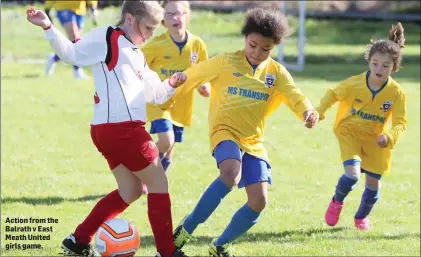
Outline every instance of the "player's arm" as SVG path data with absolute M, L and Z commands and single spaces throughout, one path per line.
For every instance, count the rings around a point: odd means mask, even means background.
M 289 72 L 284 68 L 278 75 L 277 82 L 278 86 L 276 87 L 281 96 L 282 102 L 286 104 L 290 110 L 292 110 L 297 117 L 301 120 L 305 119 L 304 118 L 304 113 L 307 111 L 311 111 L 315 113 L 314 109 L 311 103 L 303 94 L 299 88 L 297 88 Z
M 407 125 L 407 115 L 406 98 L 405 93 L 401 91 L 400 93 L 393 104 L 392 109 L 392 128 L 386 133 L 385 133 L 388 139 L 388 142 L 386 147 L 392 149 L 394 148 L 399 139 L 406 129 Z
M 345 81 L 340 84 L 334 88 L 329 88 L 325 94 L 320 100 L 320 104 L 316 109 L 319 113 L 320 117 L 320 121 L 321 120 L 325 119 L 325 115 L 326 111 L 334 105 L 337 101 L 341 101 L 345 99 L 347 95 L 348 91 L 348 87 L 346 81 Z
M 145 89 L 144 93 L 145 97 L 147 103 L 156 104 L 162 104 L 169 100 L 174 93 L 176 89 L 171 84 L 169 79 L 161 80 L 158 74 L 154 71 L 150 69 L 145 60 L 145 69 L 143 77 L 145 84 Z
M 84 66 L 90 66 L 105 60 L 107 52 L 107 45 L 105 41 L 106 33 L 106 27 L 94 29 L 87 33 L 79 40 L 74 43 L 65 36 L 57 29 L 52 25 L 50 29 L 45 30 L 45 38 L 47 39 L 57 55 L 66 63 L 73 65 Z
M 202 96 L 205 97 L 209 97 L 210 95 L 210 84 L 211 83 L 207 82 L 197 88 L 198 93 Z M 204 42 L 200 41 L 201 43 L 201 48 L 199 53 L 199 57 L 197 62 L 199 63 L 208 59 L 208 55 L 207 48 Z
M 212 58 L 197 64 L 190 67 L 183 72 L 187 75 L 187 79 L 185 83 L 177 89 L 175 93 L 167 103 L 158 106 L 162 109 L 167 109 L 172 106 L 174 102 L 186 95 L 187 95 L 195 89 L 207 82 L 213 83 L 211 82 L 219 76 L 222 66 L 223 55 L 219 55 Z

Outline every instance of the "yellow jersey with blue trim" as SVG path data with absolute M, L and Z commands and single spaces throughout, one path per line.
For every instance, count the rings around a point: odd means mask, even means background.
M 180 49 L 172 39 L 168 32 L 162 34 L 154 38 L 145 45 L 142 50 L 146 57 L 147 62 L 150 68 L 159 74 L 160 78 L 164 80 L 170 78 L 174 73 L 183 71 L 191 66 L 208 59 L 207 47 L 201 38 L 187 31 L 187 43 Z M 192 122 L 192 118 L 194 99 L 194 90 L 183 96 L 183 100 L 178 102 L 168 110 L 163 110 L 156 106 L 148 103 L 147 110 L 147 115 L 148 121 L 153 121 L 159 119 L 166 119 L 171 120 L 176 126 L 190 126 Z
M 354 135 L 364 140 L 371 140 L 380 135 L 385 133 L 388 138 L 388 148 L 393 148 L 403 133 L 406 129 L 407 119 L 406 97 L 404 92 L 398 83 L 390 76 L 383 86 L 377 91 L 372 91 L 368 86 L 368 80 L 369 72 L 364 72 L 358 75 L 353 76 L 343 81 L 336 87 L 328 89 L 326 93 L 322 98 L 318 109 L 321 120 L 325 118 L 325 112 L 339 100 L 339 107 L 334 125 L 334 129 L 345 128 Z M 387 123 L 392 117 L 392 127 L 388 130 Z
M 78 15 L 86 15 L 87 5 L 94 7 L 92 8 L 97 8 L 98 4 L 98 0 L 92 1 L 77 1 L 79 0 L 71 1 L 63 1 L 59 0 L 53 1 L 49 1 L 47 0 L 45 4 L 50 7 L 54 7 L 56 11 L 65 10 L 69 10 L 73 12 Z
M 265 160 L 269 159 L 263 144 L 266 119 L 283 103 L 287 105 L 299 119 L 303 120 L 303 113 L 307 110 L 313 108 L 310 102 L 296 86 L 292 77 L 285 67 L 270 57 L 258 65 L 255 70 L 248 61 L 243 50 L 235 52 L 221 54 L 191 67 L 185 71 L 188 80 L 177 89 L 171 100 L 161 106 L 161 108 L 167 108 L 183 99 L 183 95 L 189 94 L 194 89 L 206 82 L 211 82 L 211 94 L 209 114 L 209 133 L 212 152 L 221 141 L 231 140 L 238 144 L 243 151 Z

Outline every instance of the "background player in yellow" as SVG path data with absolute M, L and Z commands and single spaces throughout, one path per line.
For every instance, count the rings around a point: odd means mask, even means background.
M 87 6 L 91 7 L 93 11 L 93 16 L 98 15 L 97 4 L 98 6 L 98 1 L 85 1 L 87 0 L 79 1 L 78 0 L 72 1 L 51 1 L 47 0 L 45 3 L 45 8 L 49 17 L 50 17 L 49 13 L 52 8 L 54 8 L 56 12 L 56 15 L 60 23 L 63 27 L 67 35 L 70 40 L 77 40 L 81 37 L 82 31 L 84 27 L 85 16 L 87 12 Z M 52 75 L 54 71 L 55 65 L 60 59 L 55 53 L 51 53 L 48 57 L 45 73 L 48 75 Z M 74 76 L 77 79 L 88 79 L 88 77 L 80 66 L 73 66 Z
M 295 114 L 301 120 L 305 120 L 307 128 L 312 128 L 318 122 L 318 115 L 308 100 L 295 85 L 291 76 L 285 68 L 270 57 L 272 49 L 283 41 L 290 33 L 287 19 L 280 11 L 257 8 L 248 11 L 241 32 L 245 37 L 245 48 L 236 52 L 221 54 L 211 59 L 193 66 L 185 71 L 188 78 L 184 85 L 184 89 L 176 91 L 171 101 L 160 107 L 164 108 L 183 99 L 184 95 L 189 94 L 196 88 L 206 82 L 211 82 L 211 101 L 209 113 L 209 129 L 211 145 L 211 150 L 219 168 L 220 174 L 205 191 L 195 208 L 177 228 L 174 233 L 175 244 L 179 249 L 192 238 L 192 234 L 199 224 L 204 223 L 228 193 L 236 186 L 246 189 L 248 200 L 234 215 L 230 223 L 222 234 L 210 244 L 209 250 L 210 256 L 233 256 L 229 247 L 230 243 L 246 232 L 258 221 L 258 217 L 265 207 L 268 193 L 267 187 L 271 182 L 271 169 L 266 151 L 263 145 L 263 133 L 266 119 L 274 112 L 281 103 L 285 103 Z
M 205 43 L 197 36 L 187 31 L 186 26 L 189 20 L 190 12 L 190 6 L 188 1 L 164 1 L 162 5 L 165 11 L 163 24 L 168 30 L 164 33 L 154 38 L 145 45 L 142 49 L 146 57 L 149 68 L 157 72 L 162 80 L 166 79 L 176 72 L 183 71 L 192 65 L 208 59 L 207 49 Z M 160 152 L 161 162 L 165 172 L 171 163 L 175 142 L 179 143 L 183 142 L 184 126 L 191 126 L 194 98 L 194 90 L 183 96 L 183 100 L 176 103 L 176 106 L 164 111 L 155 105 L 147 104 L 147 117 L 151 124 L 150 134 L 158 134 L 158 140 L 157 145 Z M 198 90 L 202 96 L 209 96 L 210 90 L 208 85 L 203 85 Z
M 405 94 L 397 82 L 390 76 L 392 72 L 398 72 L 401 60 L 401 50 L 404 46 L 404 31 L 403 26 L 399 23 L 390 30 L 388 40 L 377 40 L 371 42 L 365 54 L 365 58 L 369 65 L 369 70 L 361 74 L 348 78 L 335 88 L 330 88 L 320 102 L 319 112 L 321 121 L 325 116 L 325 112 L 338 100 L 340 103 L 334 127 L 334 131 L 339 143 L 343 163 L 345 171 L 338 181 L 335 194 L 332 199 L 325 215 L 325 220 L 328 225 L 333 226 L 337 224 L 343 205 L 344 199 L 355 186 L 360 176 L 361 172 L 366 174 L 366 184 L 359 208 L 354 219 L 354 223 L 357 228 L 363 230 L 370 229 L 368 216 L 379 198 L 380 182 L 381 176 L 390 173 L 391 157 L 391 150 L 396 144 L 401 135 L 406 129 L 407 118 Z M 392 117 L 392 128 L 388 131 L 387 124 Z

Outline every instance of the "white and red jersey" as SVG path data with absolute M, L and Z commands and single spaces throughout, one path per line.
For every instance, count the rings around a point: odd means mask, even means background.
M 113 123 L 127 121 L 146 121 L 146 103 L 163 104 L 175 93 L 175 88 L 171 87 L 168 80 L 161 81 L 157 73 L 149 69 L 144 56 L 141 50 L 129 40 L 125 36 L 123 31 L 119 28 L 112 26 L 105 26 L 96 28 L 87 33 L 79 40 L 73 43 L 59 31 L 55 27 L 45 30 L 45 38 L 49 41 L 55 52 L 65 63 L 81 66 L 92 66 L 92 70 L 95 84 L 96 91 L 94 97 L 94 116 L 91 124 Z

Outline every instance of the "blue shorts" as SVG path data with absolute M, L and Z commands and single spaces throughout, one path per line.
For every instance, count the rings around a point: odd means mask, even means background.
M 66 10 L 60 10 L 56 12 L 56 15 L 61 24 L 62 25 L 63 25 L 69 22 L 74 22 L 76 23 L 78 28 L 81 29 L 84 27 L 84 20 L 85 16 L 83 15 L 78 15 L 73 12 L 73 11 L 64 9 Z
M 366 170 L 362 168 L 361 169 L 361 173 L 365 173 L 366 175 L 370 176 L 379 180 L 381 179 L 382 175 L 371 172 Z M 344 167 L 346 166 L 358 164 L 361 164 L 361 161 L 356 159 L 351 159 L 344 162 L 343 163 Z
M 185 127 L 180 127 L 173 124 L 170 120 L 164 119 L 159 119 L 151 122 L 151 126 L 150 131 L 151 134 L 168 132 L 172 130 L 173 130 L 174 134 L 175 142 L 179 143 L 183 142 L 184 128 Z
M 238 145 L 234 142 L 230 140 L 226 140 L 219 143 L 216 147 L 213 152 L 213 156 L 218 164 L 225 160 L 230 159 L 237 159 L 242 163 L 241 168 L 241 179 L 237 187 L 240 188 L 259 182 L 267 181 L 270 185 L 272 181 L 271 176 L 271 169 L 270 165 L 266 161 L 255 156 L 249 154 L 240 149 Z

